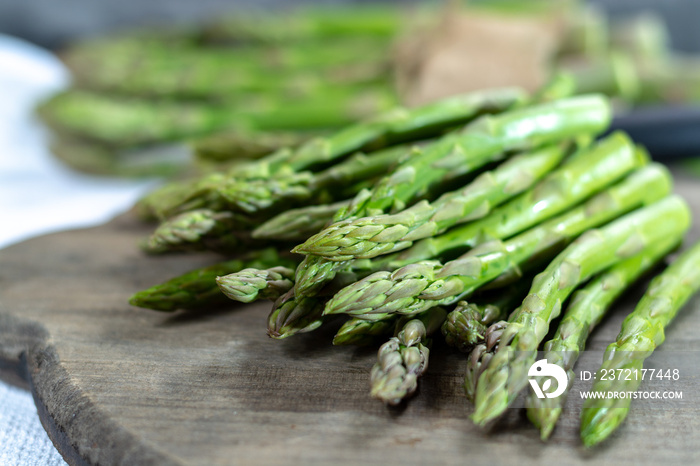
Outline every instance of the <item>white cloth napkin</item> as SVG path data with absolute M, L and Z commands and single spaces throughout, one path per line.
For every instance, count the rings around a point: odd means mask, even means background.
M 138 181 L 89 176 L 75 172 L 53 158 L 47 148 L 47 133 L 34 116 L 33 110 L 39 101 L 68 84 L 68 75 L 61 63 L 50 53 L 17 39 L 0 35 L 0 213 L 3 217 L 0 232 L 0 247 L 41 234 L 59 230 L 97 225 L 128 209 L 139 196 L 154 185 L 154 180 Z
M 47 148 L 47 132 L 34 117 L 33 110 L 40 100 L 67 86 L 69 79 L 68 73 L 55 56 L 48 52 L 18 39 L 0 35 L 0 248 L 42 234 L 60 230 L 97 225 L 128 209 L 138 197 L 156 184 L 157 180 L 123 180 L 89 176 L 75 172 L 53 159 Z M 65 463 L 52 444 L 38 419 L 31 394 L 0 382 L 0 465 L 60 465 Z
M 0 383 L 0 465 L 37 466 L 54 466 L 67 465 L 55 448 L 38 420 L 37 413 L 30 394 L 23 390 Z

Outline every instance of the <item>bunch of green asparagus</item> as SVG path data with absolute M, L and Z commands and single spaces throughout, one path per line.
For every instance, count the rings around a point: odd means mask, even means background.
M 244 257 L 185 274 L 133 295 L 132 305 L 163 311 L 203 308 L 229 299 L 244 303 L 265 299 L 273 302 L 266 326 L 269 337 L 281 339 L 312 331 L 341 314 L 347 317 L 332 341 L 336 345 L 383 343 L 371 373 L 371 395 L 391 405 L 401 403 L 416 392 L 420 376 L 428 369 L 431 339 L 442 334 L 449 345 L 468 354 L 464 391 L 475 404 L 473 420 L 482 426 L 499 417 L 527 385 L 528 371 L 552 324 L 559 325 L 554 338 L 543 345 L 548 362 L 561 366 L 573 381 L 573 366 L 590 333 L 619 296 L 681 243 L 691 221 L 685 201 L 671 194 L 672 180 L 665 167 L 651 162 L 644 149 L 619 132 L 602 137 L 612 114 L 608 98 L 595 94 L 572 96 L 572 80 L 563 75 L 532 96 L 518 89 L 498 89 L 458 96 L 413 109 L 398 108 L 347 127 L 336 133 L 281 150 L 231 170 L 165 186 L 143 199 L 137 207 L 141 215 L 162 222 L 143 245 L 149 253 L 211 249 L 229 255 L 260 248 Z M 609 347 L 604 368 L 641 368 L 644 360 L 630 356 L 636 350 L 648 356 L 663 340 L 663 329 L 700 285 L 700 246 L 694 246 L 654 281 L 645 297 L 625 322 L 617 341 Z M 626 411 L 591 398 L 583 411 L 582 436 L 586 446 L 602 441 L 623 421 Z M 546 439 L 552 432 L 565 399 L 529 397 L 527 413 Z

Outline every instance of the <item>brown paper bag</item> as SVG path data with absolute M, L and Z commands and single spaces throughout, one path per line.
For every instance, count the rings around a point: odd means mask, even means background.
M 397 85 L 403 101 L 408 105 L 418 105 L 451 95 L 492 87 L 516 85 L 532 91 L 544 84 L 549 74 L 549 66 L 564 33 L 564 21 L 557 17 L 529 16 L 512 16 L 476 11 L 467 11 L 448 8 L 436 24 L 421 31 L 415 31 L 398 42 L 396 52 Z

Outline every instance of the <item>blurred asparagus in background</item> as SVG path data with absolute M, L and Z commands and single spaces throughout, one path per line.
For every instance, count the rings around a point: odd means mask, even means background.
M 40 108 L 40 115 L 56 133 L 52 148 L 60 159 L 82 171 L 129 176 L 192 172 L 188 155 L 195 154 L 197 171 L 214 171 L 246 158 L 257 158 L 283 147 L 294 146 L 317 134 L 329 131 L 401 103 L 427 102 L 419 95 L 437 90 L 441 96 L 453 95 L 496 83 L 516 85 L 533 91 L 555 72 L 564 70 L 573 74 L 577 93 L 602 92 L 627 106 L 653 102 L 679 102 L 700 99 L 700 59 L 674 53 L 670 48 L 666 26 L 658 17 L 647 13 L 616 23 L 594 8 L 579 1 L 551 1 L 521 2 L 493 0 L 470 2 L 443 10 L 433 7 L 401 8 L 395 5 L 355 5 L 351 8 L 299 8 L 276 14 L 245 13 L 219 18 L 199 26 L 162 27 L 85 40 L 60 53 L 73 77 L 73 88 L 48 100 Z M 527 54 L 537 59 L 513 74 L 497 63 L 516 63 L 507 57 L 528 42 L 545 44 Z M 527 31 L 545 31 L 547 39 L 511 36 L 511 32 L 524 24 Z M 459 17 L 486 24 L 477 28 L 459 28 Z M 452 79 L 444 82 L 445 65 Z M 440 56 L 444 65 L 432 65 Z
M 385 4 L 378 3 L 373 5 L 353 5 L 349 7 L 338 6 L 333 9 L 303 7 L 279 16 L 257 13 L 220 19 L 205 27 L 200 34 L 203 41 L 211 43 L 260 43 L 271 44 L 299 40 L 326 40 L 351 37 L 361 34 L 365 37 L 390 38 L 394 36 L 403 18 L 397 15 L 395 7 Z
M 339 127 L 396 106 L 397 100 L 392 83 L 390 46 L 404 21 L 396 6 L 368 6 L 349 9 L 305 8 L 269 15 L 246 13 L 219 18 L 197 27 L 164 27 L 84 40 L 63 51 L 60 55 L 73 77 L 73 87 L 41 104 L 39 114 L 55 132 L 57 142 L 53 146 L 61 159 L 79 169 L 95 173 L 126 175 L 171 174 L 189 166 L 190 162 L 180 156 L 184 148 L 206 162 L 197 165 L 199 170 L 214 170 L 230 161 L 249 157 L 256 158 L 280 148 L 299 144 L 314 134 Z M 149 157 L 153 147 L 166 143 L 181 143 L 171 156 Z M 144 153 L 141 163 L 132 162 Z
M 209 164 L 214 168 L 220 168 L 230 164 L 258 159 L 283 147 L 295 148 L 305 141 L 315 136 L 314 132 L 274 131 L 258 133 L 241 129 L 215 133 L 209 136 L 198 138 L 192 144 L 194 155 L 196 162 L 205 165 Z

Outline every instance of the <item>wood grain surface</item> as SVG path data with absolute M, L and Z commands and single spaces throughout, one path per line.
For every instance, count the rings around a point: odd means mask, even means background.
M 375 349 L 339 348 L 330 344 L 338 323 L 283 341 L 274 341 L 264 335 L 268 304 L 234 306 L 196 315 L 182 312 L 166 314 L 131 308 L 126 301 L 133 292 L 216 259 L 212 255 L 145 257 L 135 244 L 149 230 L 127 214 L 101 227 L 44 236 L 0 251 L 0 371 L 6 380 L 24 379 L 34 394 L 43 424 L 70 464 L 416 464 L 672 464 L 694 464 L 700 452 L 700 409 L 697 376 L 684 377 L 675 388 L 684 390 L 685 403 L 652 410 L 639 409 L 634 405 L 625 425 L 606 443 L 594 451 L 583 450 L 578 439 L 580 400 L 571 397 L 551 441 L 543 444 L 521 409 L 509 409 L 503 420 L 487 432 L 475 427 L 469 419 L 472 409 L 462 394 L 464 357 L 438 344 L 432 351 L 429 372 L 421 381 L 418 395 L 405 406 L 391 410 L 368 396 L 368 372 L 375 360 Z M 669 329 L 663 351 L 700 351 L 700 300 L 693 299 Z M 621 321 L 644 289 L 640 285 L 594 333 L 591 348 L 600 350 L 615 337 Z M 679 176 L 676 189 L 694 205 L 695 218 L 700 219 L 700 184 Z M 700 231 L 695 225 L 689 239 L 700 239 Z

